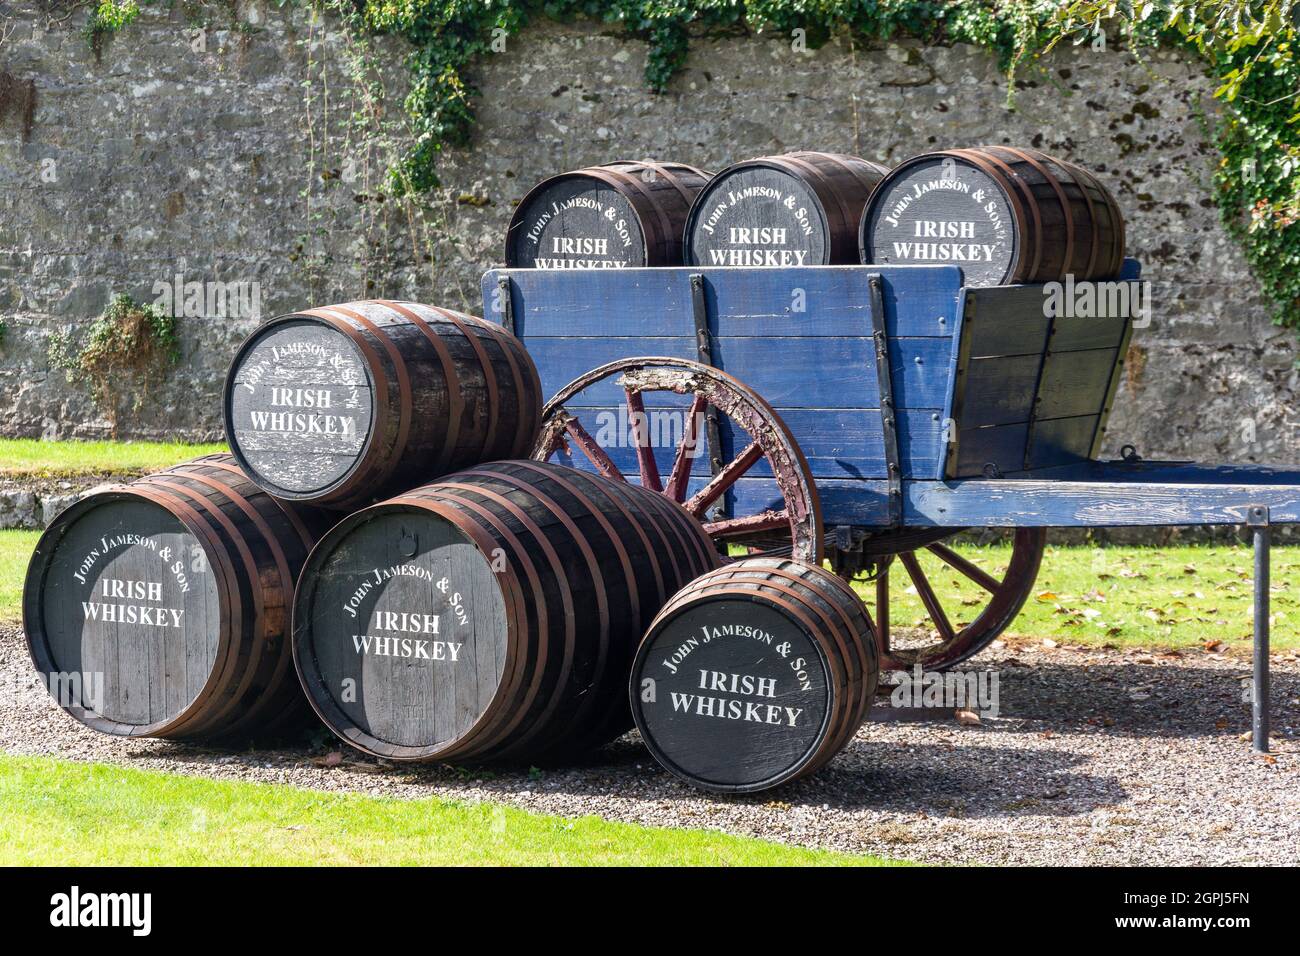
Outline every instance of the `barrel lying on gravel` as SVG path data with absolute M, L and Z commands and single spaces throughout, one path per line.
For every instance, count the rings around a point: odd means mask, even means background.
M 520 202 L 508 227 L 505 258 L 509 268 L 578 269 L 681 266 L 683 226 L 693 201 L 709 175 L 686 164 L 645 161 L 622 161 L 570 171 L 547 179 L 535 186 Z
M 630 691 L 635 722 L 649 750 L 664 767 L 701 789 L 719 792 L 750 792 L 766 789 L 815 771 L 841 750 L 859 727 L 874 696 L 879 675 L 873 629 L 861 600 L 839 577 L 816 565 L 780 558 L 750 558 L 731 563 L 702 576 L 675 595 L 655 619 L 639 649 L 631 672 Z
M 776 267 L 858 263 L 858 225 L 871 192 L 889 168 L 854 156 L 822 152 L 802 151 L 747 160 L 728 167 L 714 176 L 696 198 L 686 226 L 685 251 L 687 265 Z
M 639 636 L 663 603 L 685 583 L 716 565 L 716 551 L 698 523 L 679 505 L 640 487 L 552 464 L 512 461 L 480 465 L 356 513 L 332 529 L 312 552 L 300 580 L 294 611 L 294 656 L 307 696 L 323 720 L 346 741 L 366 752 L 397 760 L 479 762 L 493 759 L 540 762 L 573 755 L 605 743 L 632 726 L 626 694 L 627 675 Z
M 876 187 L 861 222 L 861 262 L 883 264 L 959 264 L 968 286 L 1052 282 L 1071 274 L 1080 281 L 1118 277 L 1124 258 L 1125 231 L 1122 215 L 1112 195 L 1091 173 L 1076 165 L 1032 149 L 990 146 L 921 154 L 902 162 Z
M 213 455 L 89 495 L 59 514 L 42 536 L 28 568 L 22 604 L 29 651 L 41 679 L 66 711 L 86 725 L 109 734 L 180 739 L 211 739 L 273 734 L 310 715 L 293 669 L 288 633 L 294 582 L 312 545 L 326 525 L 320 513 L 280 503 L 247 480 L 228 455 Z
M 476 317 L 416 303 L 373 300 L 311 309 L 274 319 L 260 327 L 242 344 L 228 372 L 224 398 L 225 429 L 231 450 L 251 478 L 267 492 L 284 499 L 342 510 L 357 508 L 476 462 L 526 455 L 537 435 L 542 401 L 537 370 L 521 342 L 499 326 Z

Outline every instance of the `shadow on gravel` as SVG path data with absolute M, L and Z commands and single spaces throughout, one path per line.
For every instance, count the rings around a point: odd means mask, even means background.
M 1029 751 L 1008 747 L 948 745 L 893 745 L 877 741 L 855 740 L 836 760 L 811 777 L 765 797 L 792 803 L 824 804 L 836 809 L 866 809 L 950 817 L 989 817 L 1023 815 L 1078 816 L 1127 799 L 1128 793 L 1115 777 L 1091 775 L 1083 770 L 1091 758 L 1065 750 Z
M 998 719 L 987 726 L 998 731 L 1016 733 L 1086 729 L 1109 735 L 1136 737 L 1199 737 L 1230 736 L 1250 729 L 1249 662 L 1232 669 L 1181 664 L 1096 663 L 1084 666 L 1076 662 L 1056 664 L 1038 662 L 1026 667 L 990 666 L 1001 669 Z M 1271 685 L 1272 714 L 1275 730 L 1300 727 L 1300 712 L 1292 702 L 1300 695 L 1300 675 L 1274 668 Z M 888 707 L 887 698 L 880 698 L 875 706 Z

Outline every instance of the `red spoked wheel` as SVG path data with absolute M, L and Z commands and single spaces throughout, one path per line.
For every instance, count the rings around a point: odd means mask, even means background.
M 875 552 L 869 559 L 867 602 L 872 606 L 882 670 L 910 670 L 919 664 L 923 670 L 943 670 L 960 663 L 984 649 L 1012 623 L 1032 591 L 1046 545 L 1046 528 L 1019 528 L 1014 531 L 1009 558 L 1000 561 L 963 555 L 954 546 L 952 529 L 917 529 L 867 544 Z M 894 611 L 905 596 L 914 596 L 921 605 L 922 617 L 912 622 L 897 621 Z
M 787 425 L 763 398 L 735 378 L 702 363 L 663 357 L 627 358 L 598 367 L 568 384 L 547 403 L 543 411 L 541 432 L 531 457 L 544 462 L 562 451 L 575 449 L 606 477 L 626 481 L 623 471 L 581 421 L 565 408 L 584 392 L 611 380 L 622 388 L 640 484 L 679 503 L 701 522 L 724 556 L 731 545 L 749 545 L 767 553 L 783 554 L 814 563 L 821 562 L 823 543 L 820 507 L 814 482 L 805 459 Z M 657 455 L 646 409 L 647 394 L 668 393 L 691 397 L 675 448 L 661 447 Z M 766 500 L 759 508 L 737 508 L 735 513 L 718 513 L 726 494 L 764 460 L 770 468 L 779 500 Z M 724 456 L 717 426 L 723 416 L 730 422 L 737 452 Z M 692 466 L 701 454 L 708 454 L 711 467 L 707 479 L 695 474 L 699 486 L 691 493 Z

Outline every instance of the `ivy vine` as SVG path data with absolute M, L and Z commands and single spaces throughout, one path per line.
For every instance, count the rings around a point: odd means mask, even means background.
M 97 58 L 102 54 L 105 40 L 135 20 L 140 12 L 137 0 L 91 0 L 89 14 L 84 33 Z
M 58 332 L 51 336 L 47 356 L 51 367 L 65 371 L 68 382 L 86 385 L 93 402 L 107 418 L 115 437 L 122 412 L 139 412 L 153 378 L 162 369 L 178 364 L 181 356 L 177 320 L 152 306 L 139 304 L 128 295 L 120 294 L 113 298 L 105 312 L 91 323 L 78 338 L 67 332 Z

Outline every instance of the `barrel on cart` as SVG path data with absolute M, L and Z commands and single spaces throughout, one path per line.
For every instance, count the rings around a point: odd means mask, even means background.
M 715 266 L 807 266 L 858 262 L 858 225 L 870 195 L 889 168 L 851 155 L 801 150 L 781 155 L 761 157 L 733 164 L 714 176 L 696 197 L 686 224 L 685 263 Z
M 1076 281 L 1118 278 L 1124 263 L 1125 226 L 1118 204 L 1099 179 L 1081 167 L 1033 149 L 989 146 L 929 153 L 907 159 L 882 179 L 860 221 L 861 262 L 885 265 L 948 263 L 961 266 L 967 286 L 992 286 L 1023 283 L 1046 283 L 1071 277 Z
M 571 171 L 546 179 L 533 188 L 517 206 L 507 231 L 505 260 L 509 268 L 586 269 L 673 266 L 682 264 L 682 231 L 692 204 L 709 175 L 686 164 L 646 160 L 616 162 Z

